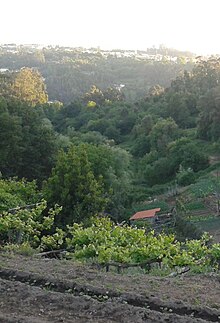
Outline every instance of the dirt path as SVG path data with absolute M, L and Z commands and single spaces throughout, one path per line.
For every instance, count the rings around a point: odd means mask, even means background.
M 140 274 L 133 275 L 106 273 L 98 271 L 90 267 L 68 261 L 38 259 L 0 254 L 0 322 L 26 323 L 51 322 L 138 322 L 220 322 L 220 281 L 218 276 L 213 277 L 203 276 L 185 276 L 181 278 L 158 278 Z

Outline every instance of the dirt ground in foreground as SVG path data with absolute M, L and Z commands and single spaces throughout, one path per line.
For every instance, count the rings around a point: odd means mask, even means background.
M 147 322 L 220 322 L 220 275 L 193 275 L 189 273 L 176 277 L 160 278 L 138 273 L 128 274 L 118 274 L 111 272 L 106 273 L 86 265 L 64 260 L 20 256 L 11 254 L 0 253 L 0 322 L 24 323 L 53 322 L 132 322 L 136 323 Z

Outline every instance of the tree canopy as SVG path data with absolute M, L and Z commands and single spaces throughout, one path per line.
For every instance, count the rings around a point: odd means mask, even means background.
M 46 86 L 42 77 L 38 70 L 31 68 L 23 68 L 19 71 L 11 72 L 7 72 L 5 76 L 2 75 L 0 79 L 0 87 L 1 95 L 6 98 L 13 99 L 24 102 L 32 106 L 36 106 L 37 105 L 46 103 L 48 100 L 48 96 L 46 90 Z
M 52 171 L 52 173 L 45 185 L 45 195 L 50 205 L 53 205 L 57 203 L 62 207 L 61 218 L 56 221 L 61 225 L 71 224 L 74 222 L 79 222 L 87 220 L 92 216 L 104 210 L 107 201 L 104 195 L 103 185 L 101 177 L 99 179 L 95 179 L 88 157 L 83 145 L 78 146 L 71 146 L 67 153 L 61 151 L 58 156 L 56 164 Z

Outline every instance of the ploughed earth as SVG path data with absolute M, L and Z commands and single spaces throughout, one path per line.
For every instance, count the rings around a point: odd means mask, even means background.
M 194 275 L 189 272 L 178 276 L 161 278 L 139 273 L 124 273 L 118 274 L 111 271 L 107 273 L 103 270 L 99 270 L 91 266 L 85 265 L 67 260 L 63 260 L 21 256 L 5 253 L 0 253 L 0 322 L 24 323 L 53 322 L 106 322 L 123 322 L 127 323 L 156 322 L 220 322 L 220 276 L 216 274 L 202 275 Z

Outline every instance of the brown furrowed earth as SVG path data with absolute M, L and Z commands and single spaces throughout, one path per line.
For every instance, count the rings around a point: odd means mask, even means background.
M 176 277 L 169 277 L 161 278 L 139 273 L 131 274 L 126 273 L 118 274 L 111 272 L 106 273 L 89 266 L 66 260 L 52 259 L 20 256 L 6 253 L 0 253 L 0 322 L 22 323 L 57 322 L 131 322 L 135 323 L 148 322 L 220 322 L 220 275 L 193 275 L 189 273 Z

